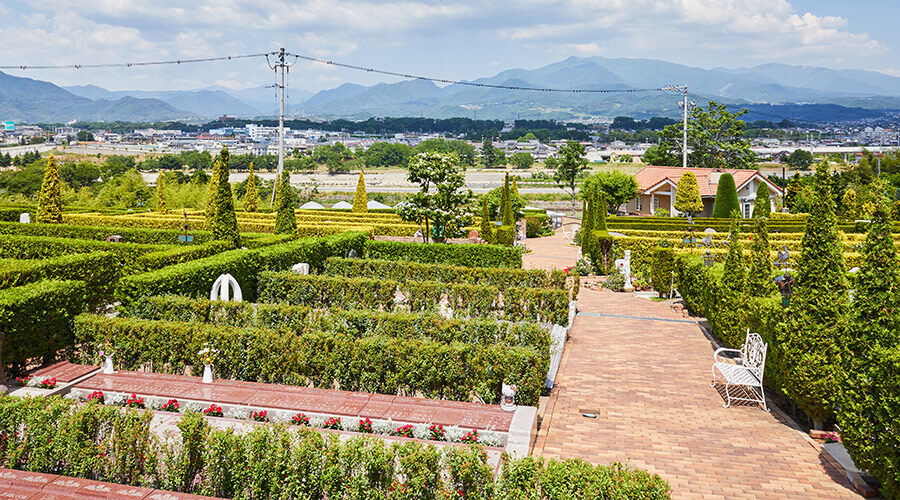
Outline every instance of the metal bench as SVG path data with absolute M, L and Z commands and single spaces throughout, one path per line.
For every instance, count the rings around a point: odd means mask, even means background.
M 766 412 L 770 411 L 766 405 L 763 383 L 764 370 L 767 345 L 758 333 L 750 333 L 749 328 L 742 349 L 719 348 L 714 353 L 714 362 L 712 369 L 714 379 L 709 387 L 714 387 L 717 380 L 716 370 L 720 373 L 726 381 L 725 390 L 727 400 L 723 407 L 728 408 L 733 400 L 747 401 L 762 403 Z M 759 395 L 758 399 L 734 397 L 730 394 L 729 389 L 731 385 L 738 385 L 748 387 L 750 392 Z M 730 363 L 719 357 L 722 352 L 731 352 L 740 353 L 740 364 Z

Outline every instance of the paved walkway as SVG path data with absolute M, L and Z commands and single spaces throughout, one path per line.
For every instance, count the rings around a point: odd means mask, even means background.
M 572 225 L 568 222 L 577 220 L 566 218 L 566 229 L 558 228 L 554 235 L 540 238 L 529 238 L 525 240 L 527 248 L 532 251 L 523 256 L 523 269 L 562 269 L 576 264 L 579 248 L 568 243 L 572 241 L 571 237 Z M 566 238 L 566 230 L 570 234 Z
M 667 306 L 627 294 L 581 288 L 578 301 L 579 313 L 570 336 L 534 449 L 535 455 L 582 458 L 598 464 L 623 461 L 661 475 L 673 488 L 674 498 L 779 498 L 860 498 L 838 471 L 831 466 L 821 448 L 777 409 L 768 414 L 756 405 L 722 408 L 723 400 L 716 388 L 709 388 L 712 345 L 695 323 L 671 312 Z M 594 419 L 583 417 L 583 412 L 597 415 Z

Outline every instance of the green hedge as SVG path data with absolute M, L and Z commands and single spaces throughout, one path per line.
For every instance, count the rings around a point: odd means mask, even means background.
M 71 325 L 74 316 L 82 312 L 91 297 L 87 285 L 81 281 L 68 281 L 44 280 L 22 286 L 0 291 L 0 332 L 5 333 L 0 370 L 9 363 L 23 364 L 30 358 L 51 355 L 61 349 L 71 346 L 73 341 Z
M 170 250 L 171 246 L 124 243 L 115 243 L 86 239 L 77 239 L 37 236 L 0 235 L 0 258 L 19 259 L 44 259 L 53 258 L 65 255 L 89 253 L 100 251 L 114 252 L 124 266 L 130 267 L 138 257 L 148 253 Z
M 366 243 L 366 257 L 376 259 L 413 261 L 423 263 L 432 263 L 471 267 L 499 267 L 522 268 L 522 254 L 519 249 L 494 245 L 421 243 L 378 241 L 373 240 Z
M 182 231 L 170 229 L 150 229 L 109 226 L 97 226 L 66 224 L 27 224 L 0 222 L 0 234 L 11 235 L 43 236 L 65 238 L 103 240 L 112 235 L 121 235 L 125 243 L 156 244 L 177 244 L 179 235 L 183 234 Z M 208 231 L 192 231 L 188 233 L 192 235 L 194 243 L 202 243 L 212 240 L 212 233 Z
M 189 366 L 198 367 L 202 364 L 198 353 L 205 343 L 211 343 L 220 351 L 214 367 L 221 378 L 304 385 L 308 380 L 318 387 L 355 391 L 408 395 L 422 394 L 427 397 L 469 401 L 475 394 L 490 403 L 499 401 L 502 382 L 518 384 L 517 403 L 525 405 L 537 405 L 548 366 L 547 357 L 537 353 L 534 349 L 501 345 L 480 345 L 457 342 L 445 343 L 423 339 L 376 336 L 357 338 L 343 334 L 310 332 L 299 336 L 291 331 L 217 326 L 208 324 L 142 320 L 82 314 L 75 319 L 75 336 L 82 345 L 80 356 L 83 362 L 98 361 L 97 347 L 105 341 L 117 346 L 117 365 L 130 370 L 149 366 L 153 371 L 180 372 Z
M 130 271 L 135 272 L 145 272 L 162 268 L 167 266 L 199 259 L 207 257 L 228 251 L 231 245 L 220 241 L 211 241 L 203 244 L 196 244 L 179 246 L 141 255 L 136 259 Z
M 579 460 L 545 461 L 536 457 L 514 459 L 504 455 L 501 476 L 496 480 L 484 449 L 477 445 L 452 445 L 442 449 L 415 441 L 388 443 L 376 437 L 356 436 L 344 441 L 337 434 L 267 425 L 254 426 L 247 433 L 212 429 L 208 421 L 195 412 L 184 413 L 169 440 L 161 439 L 149 429 L 153 414 L 149 410 L 125 409 L 95 404 L 80 404 L 61 398 L 16 398 L 0 396 L 0 429 L 7 438 L 0 450 L 0 460 L 7 467 L 140 486 L 150 485 L 174 491 L 228 498 L 321 499 L 366 500 L 380 499 L 433 500 L 452 498 L 475 500 L 542 499 L 553 500 L 669 499 L 671 489 L 658 475 L 621 465 L 594 465 Z
M 300 275 L 293 273 L 261 273 L 259 279 L 259 302 L 284 303 L 317 307 L 338 307 L 344 309 L 402 310 L 408 307 L 413 312 L 437 312 L 442 296 L 447 296 L 455 317 L 490 317 L 511 321 L 534 321 L 566 325 L 568 321 L 568 292 L 563 290 L 509 287 L 502 290 L 502 304 L 500 304 L 501 290 L 494 286 L 441 283 L 425 281 L 409 281 L 402 283 L 391 280 L 380 280 L 312 275 Z M 408 300 L 406 304 L 395 303 L 395 293 L 399 289 Z
M 208 296 L 213 283 L 222 274 L 231 274 L 237 281 L 246 300 L 255 300 L 258 274 L 265 270 L 284 270 L 299 262 L 307 262 L 316 268 L 320 268 L 327 257 L 347 254 L 351 248 L 361 252 L 367 238 L 365 234 L 356 232 L 315 239 L 299 239 L 254 250 L 233 250 L 208 257 L 165 267 L 145 273 L 125 277 L 120 282 L 116 292 L 117 297 L 126 308 L 145 296 L 176 294 L 198 297 Z
M 87 285 L 92 304 L 96 305 L 101 301 L 112 297 L 112 293 L 121 272 L 121 265 L 113 253 L 107 252 L 96 252 L 85 254 L 76 254 L 43 260 L 23 260 L 9 261 L 11 265 L 4 265 L 0 272 L 0 290 L 48 279 L 84 281 Z
M 330 258 L 325 263 L 324 274 L 349 277 L 362 276 L 372 278 L 397 280 L 403 282 L 412 280 L 497 286 L 502 289 L 509 287 L 548 288 L 566 289 L 566 274 L 561 270 L 529 270 L 506 268 L 467 267 L 438 264 L 426 264 L 403 261 L 364 259 Z
M 168 295 L 148 298 L 135 306 L 130 315 L 141 319 L 207 323 L 219 325 L 276 329 L 285 328 L 300 334 L 317 331 L 346 334 L 358 338 L 375 335 L 399 338 L 426 338 L 442 342 L 461 342 L 477 344 L 500 344 L 514 346 L 531 347 L 549 356 L 550 340 L 547 330 L 533 323 L 511 323 L 482 319 L 461 320 L 457 319 L 444 319 L 438 315 L 421 313 L 394 313 L 362 310 L 320 309 L 304 306 L 273 304 L 257 304 L 200 300 L 174 295 Z

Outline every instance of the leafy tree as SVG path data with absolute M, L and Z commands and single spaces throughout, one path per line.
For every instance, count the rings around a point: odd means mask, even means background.
M 637 181 L 631 176 L 623 172 L 615 170 L 600 173 L 591 176 L 585 179 L 585 185 L 594 187 L 603 193 L 606 204 L 606 209 L 611 213 L 616 213 L 621 205 L 638 196 L 639 188 Z
M 135 162 L 134 157 L 122 155 L 112 155 L 106 157 L 101 167 L 101 176 L 106 180 L 114 176 L 123 174 L 129 170 L 135 168 Z
M 825 419 L 831 416 L 840 383 L 840 349 L 843 332 L 843 322 L 848 300 L 842 250 L 842 242 L 838 232 L 828 164 L 820 164 L 816 171 L 817 194 L 806 222 L 806 230 L 801 243 L 801 252 L 795 289 L 786 321 L 779 325 L 778 336 L 786 373 L 786 380 L 792 381 L 783 388 L 788 396 L 812 418 L 816 429 L 821 429 Z
M 290 174 L 284 171 L 281 176 L 277 187 L 276 202 L 277 209 L 275 229 L 275 234 L 292 234 L 296 232 L 297 228 L 294 199 L 294 194 L 290 185 Z
M 717 186 L 716 196 L 714 204 L 712 216 L 716 218 L 730 218 L 734 212 L 740 213 L 740 208 L 734 178 L 730 173 L 725 173 L 720 176 Z
M 165 189 L 165 177 L 162 171 L 160 171 L 157 178 L 156 184 L 156 211 L 162 213 L 166 213 L 168 209 L 167 205 Z
M 633 159 L 631 155 L 627 154 L 622 154 L 624 155 L 620 155 L 617 159 L 617 163 L 633 163 Z
M 837 415 L 843 442 L 858 467 L 865 469 L 882 484 L 882 492 L 888 497 L 900 498 L 900 465 L 896 451 L 900 445 L 900 434 L 891 431 L 900 416 L 900 383 L 900 338 L 896 333 L 900 328 L 900 272 L 887 209 L 882 201 L 875 209 L 862 253 L 862 260 L 857 280 L 856 295 L 852 305 L 851 327 L 847 332 L 844 369 L 845 375 L 840 398 L 840 410 Z
M 471 190 L 462 191 L 465 181 L 464 168 L 459 165 L 459 160 L 456 155 L 431 152 L 417 154 L 410 159 L 407 180 L 420 185 L 419 192 L 409 196 L 398 207 L 398 213 L 404 220 L 413 221 L 424 226 L 423 238 L 427 243 L 429 234 L 432 240 L 440 242 L 463 234 L 463 230 L 471 220 L 471 215 L 466 208 L 473 195 Z
M 257 212 L 259 208 L 259 200 L 256 177 L 254 171 L 254 165 L 251 161 L 249 168 L 249 172 L 246 189 L 243 200 L 243 207 L 245 212 Z
M 857 216 L 858 209 L 857 208 L 857 194 L 855 190 L 851 188 L 846 190 L 841 198 L 841 203 L 844 208 L 843 213 L 846 217 L 853 218 Z
M 95 140 L 93 135 L 90 131 L 80 130 L 76 135 L 77 141 L 86 142 L 92 142 Z
M 500 209 L 503 205 L 502 200 L 504 188 L 503 186 L 493 189 L 481 197 L 486 201 L 489 212 L 494 219 L 503 221 Z M 516 193 L 511 184 L 509 196 L 511 207 L 517 219 L 528 202 L 521 196 Z M 516 180 L 513 176 L 513 182 Z
M 364 213 L 368 212 L 367 203 L 368 199 L 367 199 L 365 183 L 363 173 L 360 171 L 357 186 L 353 201 L 352 212 L 360 213 Z
M 498 155 L 499 151 L 493 145 L 489 137 L 484 137 L 483 144 L 481 150 L 481 158 L 482 164 L 486 167 L 492 167 L 498 164 Z
M 754 207 L 752 214 L 752 218 L 762 218 L 771 216 L 771 202 L 770 193 L 767 185 L 761 182 L 757 189 Z
M 213 176 L 219 180 L 214 200 L 214 207 L 211 219 L 208 213 L 206 218 L 211 221 L 211 227 L 214 239 L 230 243 L 235 248 L 240 247 L 241 241 L 234 206 L 234 199 L 229 181 L 228 166 L 229 154 L 227 148 L 223 148 L 219 156 L 218 176 Z
M 59 172 L 56 161 L 52 153 L 48 158 L 38 201 L 36 221 L 40 223 L 62 223 L 62 211 L 61 190 Z
M 751 264 L 750 271 L 747 277 L 747 294 L 752 297 L 769 297 L 777 290 L 772 278 L 773 268 L 770 254 L 771 249 L 767 229 L 767 218 L 758 216 L 754 221 L 755 234 L 750 245 L 751 251 Z
M 71 187 L 76 189 L 89 186 L 95 184 L 100 176 L 100 170 L 98 166 L 89 162 L 80 162 L 78 163 L 68 163 L 61 165 L 59 170 L 61 179 Z
M 530 153 L 526 152 L 518 152 L 510 156 L 510 162 L 514 165 L 519 169 L 527 169 L 531 167 L 534 163 L 534 158 Z
M 811 152 L 800 149 L 796 149 L 785 159 L 785 163 L 791 167 L 801 170 L 807 170 L 812 165 L 814 158 Z
M 734 113 L 729 112 L 726 105 L 721 105 L 714 101 L 709 101 L 707 108 L 697 107 L 692 110 L 688 123 L 688 166 L 708 168 L 754 168 L 758 157 L 750 148 L 750 140 L 743 137 L 745 122 L 739 119 L 747 110 Z M 683 144 L 682 140 L 683 132 L 682 124 L 667 125 L 660 134 L 664 150 L 680 158 L 682 153 Z
M 456 153 L 460 160 L 461 164 L 468 166 L 475 166 L 477 153 L 475 147 L 466 141 L 437 139 L 427 139 L 414 148 L 413 153 L 428 152 L 451 153 Z
M 585 153 L 585 147 L 581 143 L 574 141 L 568 141 L 566 145 L 562 146 L 558 151 L 559 157 L 558 163 L 555 169 L 554 179 L 559 186 L 571 192 L 572 210 L 574 217 L 576 206 L 576 194 L 577 180 L 580 174 L 589 168 Z
M 558 168 L 558 164 L 559 162 L 557 158 L 552 156 L 548 156 L 544 161 L 544 167 L 550 170 L 555 170 Z
M 681 212 L 689 214 L 703 211 L 703 203 L 700 195 L 698 182 L 696 177 L 690 170 L 683 173 L 678 182 L 674 208 Z
M 10 194 L 20 194 L 26 197 L 31 198 L 40 191 L 46 169 L 44 161 L 33 163 L 23 167 L 19 170 L 9 170 L 0 172 L 0 188 L 4 189 Z
M 802 191 L 802 181 L 799 174 L 795 173 L 789 180 L 785 189 L 784 205 L 790 209 L 794 207 L 795 202 Z
M 670 151 L 665 144 L 661 144 L 648 147 L 645 151 L 641 158 L 644 163 L 655 166 L 677 166 L 681 165 L 681 160 Z
M 364 159 L 366 167 L 374 168 L 379 167 L 405 167 L 412 152 L 412 148 L 404 144 L 396 143 L 376 142 L 367 149 L 364 154 Z

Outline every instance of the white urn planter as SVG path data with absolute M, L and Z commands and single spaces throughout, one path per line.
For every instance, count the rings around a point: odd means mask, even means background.
M 105 359 L 102 368 L 102 374 L 111 374 L 115 373 L 112 359 L 112 355 L 105 355 L 104 357 Z
M 202 383 L 209 384 L 213 382 L 213 374 L 212 365 L 206 364 L 208 365 L 204 365 L 204 369 L 202 379 Z

